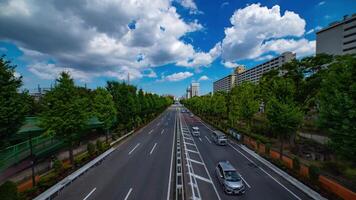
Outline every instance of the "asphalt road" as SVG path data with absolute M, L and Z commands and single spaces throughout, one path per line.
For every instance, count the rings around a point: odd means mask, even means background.
M 191 127 L 198 126 L 200 130 L 200 137 L 193 137 L 195 146 L 193 145 L 188 145 L 188 149 L 197 149 L 198 153 L 192 152 L 189 156 L 201 154 L 201 159 L 198 155 L 194 157 L 198 162 L 193 166 L 194 172 L 204 178 L 198 179 L 198 186 L 202 199 L 245 199 L 283 200 L 296 199 L 311 199 L 311 198 L 265 166 L 247 153 L 237 144 L 231 141 L 230 140 L 228 146 L 219 146 L 213 143 L 211 136 L 211 134 L 214 129 L 208 125 L 204 123 L 197 117 L 190 117 L 187 113 L 181 114 L 182 127 L 188 127 L 191 131 Z M 228 160 L 237 170 L 241 175 L 245 183 L 246 191 L 244 195 L 237 196 L 229 195 L 224 193 L 221 185 L 216 177 L 215 170 L 216 165 L 218 161 Z M 188 143 L 193 143 L 190 139 L 183 139 Z M 207 173 L 204 168 L 208 168 L 208 173 Z M 216 188 L 217 192 L 214 192 L 214 187 Z
M 175 106 L 171 106 L 157 118 L 137 132 L 120 145 L 99 165 L 90 170 L 61 191 L 55 199 L 75 200 L 110 199 L 121 200 L 147 200 L 174 199 L 171 194 L 174 189 L 175 158 L 174 153 L 175 135 L 180 135 L 184 168 L 184 189 L 186 199 L 191 199 L 193 195 L 198 199 L 208 200 L 213 199 L 258 199 L 269 200 L 310 199 L 309 197 L 252 157 L 237 144 L 230 141 L 228 146 L 218 146 L 212 143 L 211 136 L 212 127 L 208 126 L 196 117 L 191 117 L 187 114 L 178 112 Z M 215 169 L 217 162 L 222 160 L 229 160 L 242 176 L 247 187 L 246 194 L 239 196 L 225 195 L 215 175 Z M 198 126 L 200 130 L 200 137 L 193 137 L 190 132 L 192 126 Z M 176 120 L 180 122 L 176 128 Z
M 55 199 L 71 200 L 86 199 L 84 200 L 95 199 L 102 200 L 135 199 L 139 200 L 148 199 L 156 200 L 157 199 L 167 199 L 168 187 L 171 162 L 175 117 L 175 108 L 171 107 L 145 127 L 140 130 L 123 143 L 119 145 L 115 151 L 104 160 L 101 164 L 84 174 L 63 190 Z

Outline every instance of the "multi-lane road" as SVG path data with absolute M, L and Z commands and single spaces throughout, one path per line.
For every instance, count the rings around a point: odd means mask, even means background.
M 213 128 L 202 122 L 199 118 L 180 112 L 178 106 L 172 106 L 146 126 L 135 133 L 128 139 L 117 147 L 101 164 L 87 172 L 61 191 L 55 199 L 78 200 L 105 199 L 126 200 L 130 199 L 145 200 L 175 199 L 176 151 L 178 136 L 182 149 L 184 194 L 186 199 L 230 199 L 265 199 L 263 200 L 310 199 L 306 194 L 296 188 L 244 151 L 239 144 L 229 141 L 228 146 L 218 146 L 211 142 L 211 132 Z M 215 169 L 217 162 L 222 160 L 228 160 L 239 171 L 246 185 L 246 194 L 239 196 L 225 195 L 215 175 Z M 192 126 L 199 126 L 200 132 L 200 137 L 192 137 L 190 131 Z

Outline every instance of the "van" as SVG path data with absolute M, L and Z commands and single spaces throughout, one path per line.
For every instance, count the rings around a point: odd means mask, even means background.
M 216 143 L 214 144 L 221 145 L 227 145 L 227 138 L 225 134 L 220 131 L 216 130 L 217 131 L 214 131 L 212 135 L 213 139 L 213 141 Z

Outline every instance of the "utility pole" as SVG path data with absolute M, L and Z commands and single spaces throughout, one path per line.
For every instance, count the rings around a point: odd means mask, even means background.
M 127 82 L 128 85 L 130 85 L 130 73 L 128 73 Z

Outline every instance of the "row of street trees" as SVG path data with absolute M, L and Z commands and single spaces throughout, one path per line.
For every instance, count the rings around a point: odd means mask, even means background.
M 15 65 L 13 65 L 3 57 L 0 57 L 0 131 L 1 147 L 7 146 L 12 135 L 16 133 L 24 122 L 25 116 L 33 115 L 39 117 L 40 121 L 39 125 L 46 130 L 44 134 L 51 134 L 66 142 L 69 150 L 70 160 L 72 164 L 74 162 L 73 151 L 74 146 L 85 136 L 87 123 L 93 117 L 98 119 L 103 125 L 107 138 L 113 129 L 119 133 L 128 131 L 143 124 L 150 120 L 162 111 L 173 102 L 172 97 L 165 97 L 143 92 L 142 89 L 138 90 L 135 86 L 129 85 L 115 81 L 109 81 L 105 88 L 100 87 L 93 90 L 82 87 L 76 86 L 69 73 L 63 71 L 57 80 L 54 88 L 43 96 L 39 101 L 35 101 L 27 92 L 20 92 L 20 88 L 22 84 L 22 77 L 15 77 Z
M 193 111 L 210 120 L 217 122 L 222 126 L 232 127 L 241 130 L 241 127 L 247 133 L 254 132 L 250 129 L 254 118 L 261 117 L 267 121 L 267 129 L 263 132 L 270 132 L 269 136 L 279 138 L 281 151 L 282 152 L 284 142 L 288 140 L 293 144 L 296 132 L 303 124 L 307 119 L 316 118 L 316 125 L 321 131 L 326 132 L 331 140 L 330 145 L 337 154 L 354 162 L 356 158 L 356 65 L 356 59 L 355 55 L 333 56 L 322 54 L 314 57 L 307 57 L 301 60 L 294 60 L 282 66 L 281 71 L 273 70 L 263 76 L 258 85 L 247 82 L 235 87 L 229 93 L 219 92 L 212 95 L 207 95 L 184 100 L 183 103 Z M 264 113 L 259 113 L 261 107 L 264 109 Z

